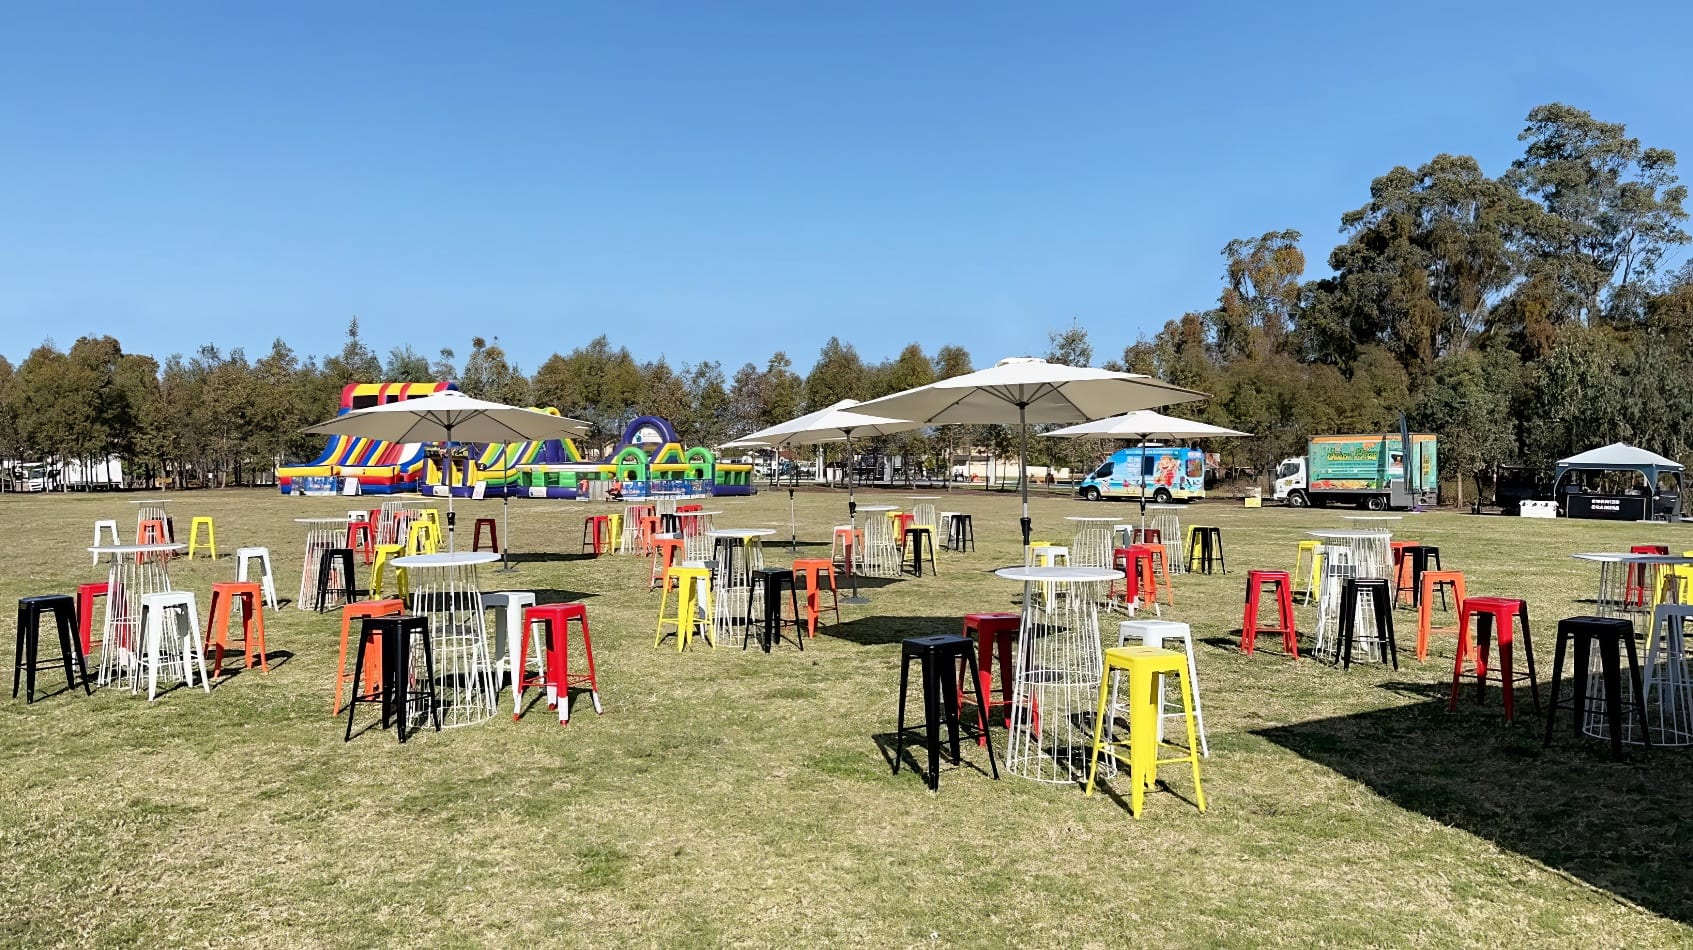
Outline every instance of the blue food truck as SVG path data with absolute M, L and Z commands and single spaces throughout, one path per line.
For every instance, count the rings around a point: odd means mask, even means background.
M 1091 501 L 1107 498 L 1146 498 L 1159 504 L 1205 497 L 1205 455 L 1201 449 L 1163 446 L 1138 446 L 1119 450 L 1080 483 L 1077 492 L 1083 499 Z

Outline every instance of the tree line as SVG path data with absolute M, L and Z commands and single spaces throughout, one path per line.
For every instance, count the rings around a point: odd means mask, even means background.
M 1222 248 L 1221 291 L 1214 305 L 1172 318 L 1156 334 L 1129 341 L 1101 366 L 1151 374 L 1214 396 L 1171 411 L 1255 434 L 1215 445 L 1230 466 L 1265 476 L 1278 458 L 1298 453 L 1309 434 L 1395 430 L 1402 412 L 1415 428 L 1441 435 L 1443 470 L 1460 483 L 1511 463 L 1544 468 L 1560 456 L 1619 439 L 1693 463 L 1685 421 L 1693 407 L 1693 264 L 1679 263 L 1687 216 L 1674 151 L 1644 145 L 1624 128 L 1566 104 L 1532 109 L 1519 136 L 1523 154 L 1493 178 L 1469 155 L 1438 154 L 1418 165 L 1393 167 L 1369 183 L 1367 202 L 1342 215 L 1325 276 L 1307 278 L 1301 233 L 1281 229 L 1231 241 Z M 15 366 L 0 356 L 0 457 L 19 459 L 122 457 L 143 479 L 223 485 L 265 482 L 278 462 L 311 459 L 322 443 L 298 430 L 333 413 L 346 382 L 454 379 L 469 394 L 521 405 L 549 405 L 595 426 L 594 442 L 613 438 L 634 414 L 666 415 L 689 444 L 715 445 L 843 398 L 866 399 L 972 370 L 972 354 L 963 346 L 907 347 L 890 359 L 866 361 L 850 342 L 831 337 L 803 377 L 784 351 L 729 372 L 718 362 L 639 361 L 604 335 L 538 360 L 528 373 L 493 340 L 474 338 L 462 362 L 450 348 L 427 357 L 402 344 L 379 356 L 352 321 L 339 353 L 301 357 L 279 338 L 259 359 L 212 345 L 163 359 L 125 352 L 113 337 L 85 337 L 64 351 L 46 342 Z M 993 426 L 891 436 L 870 446 L 936 467 L 965 445 L 1011 455 L 1015 433 Z M 1115 335 L 1112 319 L 1053 330 L 1047 357 L 1076 365 L 1094 364 L 1093 338 Z M 1106 446 L 1035 441 L 1031 461 L 1090 464 Z

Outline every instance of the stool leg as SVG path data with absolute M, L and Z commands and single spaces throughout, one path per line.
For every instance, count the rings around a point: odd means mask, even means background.
M 1537 715 L 1541 712 L 1538 687 L 1527 606 L 1525 602 L 1519 611 L 1519 624 L 1521 632 L 1521 637 L 1532 697 Z
M 976 696 L 978 708 L 984 712 L 981 721 L 982 738 L 986 746 L 993 778 L 997 780 L 999 775 L 990 736 L 988 732 L 986 714 L 987 707 L 983 684 L 984 678 L 978 665 L 976 655 L 966 651 L 963 661 L 971 678 L 975 683 L 977 692 Z
M 1197 722 L 1199 749 L 1203 757 L 1209 757 L 1208 740 L 1204 724 L 1202 705 L 1197 668 L 1191 636 L 1185 639 L 1187 666 L 1187 675 L 1184 684 L 1184 705 L 1189 711 L 1189 749 L 1192 750 L 1194 722 Z M 1191 703 L 1187 700 L 1191 691 Z
M 1195 722 L 1198 708 L 1197 681 L 1189 682 L 1189 675 L 1178 674 L 1178 678 L 1184 707 L 1189 759 L 1195 788 L 1195 798 L 1198 809 L 1202 814 L 1206 809 L 1206 802 L 1202 788 L 1199 758 L 1195 753 Z M 1201 721 L 1199 740 L 1203 748 L 1205 740 Z M 1191 643 L 1189 653 L 1189 673 L 1192 671 Z
M 909 668 L 912 657 L 905 654 L 902 659 L 896 724 L 894 758 L 892 769 L 893 774 L 898 774 L 903 756 L 902 742 L 905 731 L 905 713 L 908 691 Z
M 1552 741 L 1555 716 L 1559 701 L 1560 683 L 1569 637 L 1565 630 L 1560 629 L 1555 642 L 1554 674 L 1550 684 L 1551 694 L 1546 718 L 1544 747 L 1549 747 Z M 1425 598 L 1423 606 L 1426 611 L 1429 606 L 1429 598 Z M 1579 708 L 1576 713 L 1578 719 L 1580 715 Z
M 429 715 L 435 732 L 439 733 L 442 728 L 439 712 L 439 704 L 435 689 L 435 672 L 433 664 L 433 654 L 430 636 L 426 633 L 421 636 L 425 666 L 425 684 Z
M 1259 584 L 1249 582 L 1242 625 L 1241 649 L 1248 656 L 1252 655 L 1255 647 L 1257 611 L 1259 604 Z
M 947 682 L 958 669 L 955 658 L 949 657 L 943 670 L 939 661 L 935 665 L 935 686 L 937 694 L 941 696 L 949 737 L 949 744 L 953 765 L 960 765 L 961 755 L 959 736 L 960 728 L 960 714 L 957 694 Z
M 349 742 L 351 738 L 353 719 L 357 703 L 358 689 L 360 685 L 359 674 L 365 654 L 365 639 L 362 635 L 356 652 L 356 661 L 353 684 L 353 702 L 348 703 L 348 721 L 344 736 L 344 742 Z M 337 707 L 336 711 L 337 715 L 339 711 Z
M 557 708 L 559 724 L 566 727 L 569 722 L 569 673 L 568 654 L 569 620 L 564 620 L 552 633 L 551 649 L 549 653 L 549 659 L 558 691 L 558 701 Z
M 1372 597 L 1379 635 L 1383 641 L 1381 645 L 1384 655 L 1384 663 L 1390 660 L 1393 671 L 1398 672 L 1397 650 L 1392 613 L 1392 605 L 1387 599 Z
M 1619 759 L 1622 755 L 1622 703 L 1620 693 L 1621 682 L 1618 644 L 1616 638 L 1605 636 L 1598 640 L 1601 657 L 1601 673 L 1606 693 L 1605 705 L 1612 758 Z
M 1284 629 L 1284 648 L 1293 659 L 1297 660 L 1299 656 L 1295 614 L 1294 612 L 1290 579 L 1287 585 L 1277 585 L 1278 620 Z M 1203 737 L 1203 723 L 1201 718 L 1201 733 Z M 1195 688 L 1197 694 L 1197 680 Z
M 1651 748 L 1650 734 L 1647 725 L 1642 677 L 1635 644 L 1632 636 L 1624 639 L 1629 665 L 1629 672 L 1633 698 L 1634 712 L 1640 731 L 1643 743 L 1646 748 Z
M 597 676 L 588 622 L 585 613 L 581 619 L 582 640 L 588 671 L 588 680 L 591 700 L 597 715 L 603 715 L 603 710 L 597 687 Z
M 1573 718 L 1572 734 L 1579 738 L 1582 732 L 1583 722 L 1587 714 L 1587 705 L 1588 701 L 1587 688 L 1592 646 L 1592 638 L 1583 633 L 1576 638 L 1574 646 L 1574 672 L 1572 686 L 1575 714 Z M 1645 720 L 1641 719 L 1643 729 Z
M 927 652 L 922 656 L 920 674 L 923 682 L 926 729 L 926 740 L 928 763 L 928 782 L 931 791 L 938 791 L 938 774 L 940 750 L 939 721 L 941 709 L 934 681 L 935 673 L 931 655 Z
M 1090 760 L 1087 785 L 1084 793 L 1084 797 L 1091 796 L 1096 780 L 1099 756 L 1101 749 L 1109 702 L 1114 690 L 1117 671 L 1107 668 L 1102 679 L 1097 704 L 1094 731 L 1090 746 Z

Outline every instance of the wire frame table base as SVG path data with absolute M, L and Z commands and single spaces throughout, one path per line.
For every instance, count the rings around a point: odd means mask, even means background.
M 1626 669 L 1626 655 L 1621 658 L 1624 668 L 1621 686 L 1623 717 L 1623 742 L 1640 746 L 1648 736 L 1653 746 L 1682 747 L 1693 745 L 1693 671 L 1687 651 L 1687 625 L 1693 621 L 1693 606 L 1668 601 L 1657 608 L 1641 660 L 1645 721 L 1642 725 L 1628 710 L 1633 709 L 1634 691 Z M 1582 730 L 1589 737 L 1609 739 L 1608 724 L 1603 714 L 1605 693 L 1597 644 L 1590 648 L 1586 689 L 1587 707 L 1584 711 Z
M 96 682 L 102 686 L 118 683 L 134 687 L 139 670 L 137 660 L 142 639 L 141 618 L 141 598 L 147 594 L 173 590 L 164 557 L 146 557 L 143 546 L 117 547 L 91 549 L 109 556 L 108 595 L 105 599 Z M 170 545 L 171 549 L 180 550 L 180 546 Z
M 462 552 L 399 558 L 392 563 L 407 570 L 411 590 L 410 613 L 427 616 L 442 727 L 447 729 L 489 721 L 495 713 L 496 690 L 477 566 L 499 559 L 495 554 Z M 418 701 L 408 707 L 409 720 L 421 724 L 427 717 L 426 702 Z M 421 643 L 413 646 L 412 667 L 415 676 L 421 676 L 425 668 Z
M 374 529 L 377 544 L 406 544 L 410 525 L 423 511 L 435 507 L 432 502 L 418 499 L 384 501 L 381 505 L 378 522 Z
M 345 546 L 345 534 L 342 528 L 315 528 L 307 532 L 300 589 L 294 605 L 300 610 L 312 611 L 316 609 L 316 597 L 319 569 L 321 565 L 323 551 Z M 332 561 L 330 572 L 330 588 L 338 591 L 346 587 L 339 562 Z M 332 603 L 338 606 L 347 600 L 337 592 L 326 604 Z
M 1164 550 L 1164 561 L 1167 573 L 1178 574 L 1186 573 L 1185 541 L 1179 516 L 1174 511 L 1159 511 L 1150 517 L 1147 527 L 1160 533 L 1160 543 Z
M 1085 777 L 1103 663 L 1097 605 L 1089 592 L 1092 585 L 1110 581 L 1111 572 L 1097 568 L 1031 567 L 1003 569 L 995 573 L 1004 578 L 1024 581 L 1024 600 L 1017 657 L 1014 665 L 1012 702 L 1004 765 L 1008 772 L 1034 781 L 1053 784 L 1076 782 Z M 1037 584 L 1045 589 L 1040 597 L 1034 595 Z

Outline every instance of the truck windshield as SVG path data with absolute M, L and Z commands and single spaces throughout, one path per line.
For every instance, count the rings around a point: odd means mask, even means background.
M 1104 463 L 1094 472 L 1092 477 L 1098 479 L 1102 479 L 1110 477 L 1113 471 L 1113 463 L 1109 461 Z
M 1277 477 L 1282 478 L 1289 477 L 1297 473 L 1299 469 L 1298 463 L 1293 460 L 1289 460 L 1282 463 L 1277 472 Z

